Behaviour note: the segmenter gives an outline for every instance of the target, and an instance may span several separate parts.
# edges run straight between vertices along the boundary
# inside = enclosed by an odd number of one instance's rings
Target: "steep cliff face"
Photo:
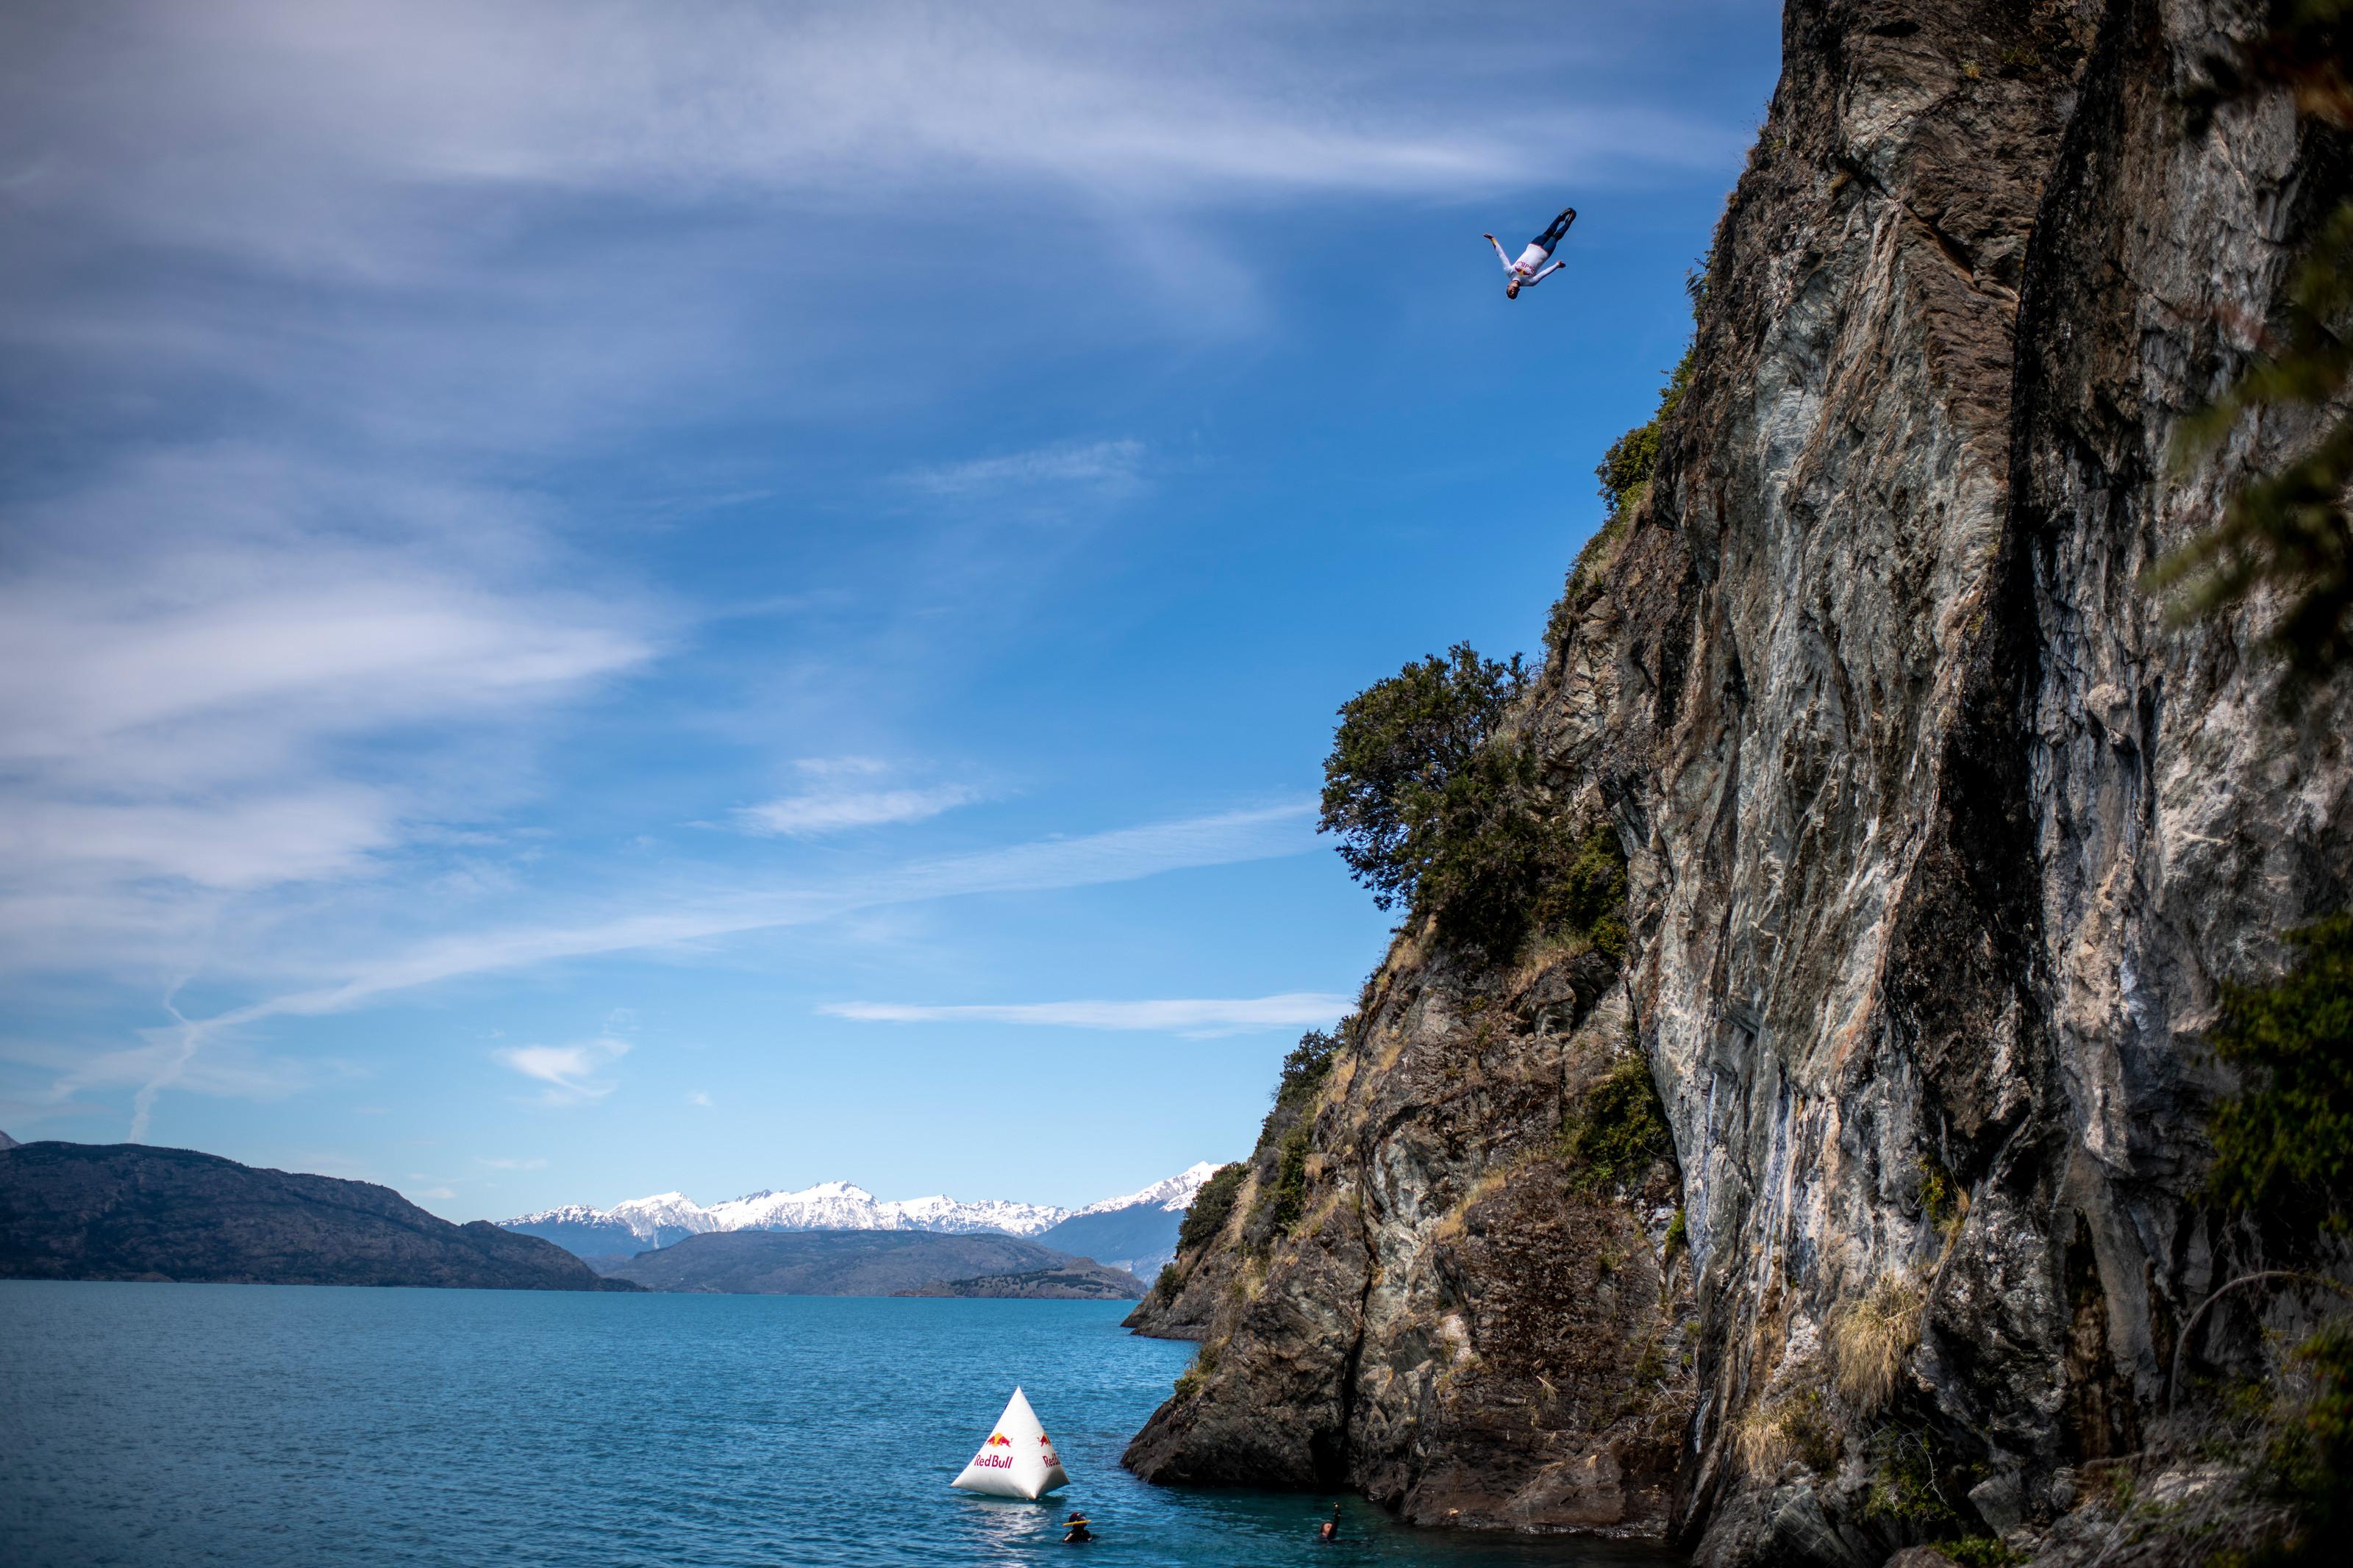
[[[2265,972],[2279,931],[2353,893],[2353,706],[2341,681],[2291,722],[2272,701],[2278,670],[2252,651],[2265,609],[2206,630],[2170,630],[2138,582],[2147,565],[2206,524],[2240,475],[2309,434],[2276,416],[2183,475],[2168,468],[2175,426],[2216,391],[2277,299],[2295,241],[2348,187],[2343,149],[2301,133],[2285,101],[2230,108],[2204,136],[2182,133],[2178,94],[2203,55],[2253,27],[2253,9],[2197,0],[1946,5],[1799,1],[1785,13],[1785,73],[1718,236],[1691,387],[1666,429],[1653,486],[1573,577],[1546,674],[1521,717],[1561,808],[1613,823],[1629,861],[1630,947],[1588,999],[1572,953],[1483,963],[1414,931],[1390,953],[1311,1124],[1307,1219],[1258,1257],[1229,1237],[1231,1287],[1206,1326],[1203,1371],[1136,1441],[1129,1462],[1154,1478],[1346,1479],[1427,1521],[1674,1529],[1708,1563],[1783,1558],[1873,1565],[1928,1526],[2031,1534],[2077,1502],[2081,1466],[2136,1447],[2168,1373],[2174,1327],[2253,1243],[2196,1205],[2203,1109],[2221,1085],[2197,1047],[2221,981]],[[1647,1064],[1672,1126],[1674,1170],[1596,1195],[1550,1148],[1620,1048]],[[2261,1354],[2251,1321],[2218,1313],[2192,1346],[2206,1363]],[[1560,1270],[1623,1246],[1614,1296]]]

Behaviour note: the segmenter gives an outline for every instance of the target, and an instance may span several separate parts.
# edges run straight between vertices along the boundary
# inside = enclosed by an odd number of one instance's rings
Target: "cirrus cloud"
[[[617,1087],[616,1083],[595,1076],[629,1051],[628,1042],[607,1036],[589,1040],[557,1046],[537,1045],[501,1048],[493,1052],[493,1058],[519,1073],[549,1086],[536,1097],[538,1103],[554,1106],[577,1105],[607,1097]]]
[[[1105,1030],[1173,1033],[1199,1037],[1328,1024],[1349,1010],[1351,999],[1336,993],[1290,993],[1255,998],[1225,999],[1090,1000],[1038,1003],[933,1005],[860,1002],[828,1004],[818,1009],[821,1014],[860,1022],[913,1023],[980,1022]]]

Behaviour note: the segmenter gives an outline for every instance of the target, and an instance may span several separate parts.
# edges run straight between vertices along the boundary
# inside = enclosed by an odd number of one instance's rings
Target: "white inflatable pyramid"
[[[1000,1496],[1033,1500],[1069,1482],[1053,1446],[1020,1388],[1017,1386],[1001,1416],[976,1456],[952,1483],[956,1488]]]

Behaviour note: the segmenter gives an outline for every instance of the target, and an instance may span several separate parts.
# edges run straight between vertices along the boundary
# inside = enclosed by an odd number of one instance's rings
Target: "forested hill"
[[[584,1264],[550,1242],[510,1233],[484,1221],[455,1226],[372,1184],[248,1167],[220,1157],[185,1150],[39,1142],[0,1151],[0,1278],[434,1287],[571,1290],[636,1289],[636,1286],[601,1280]]]

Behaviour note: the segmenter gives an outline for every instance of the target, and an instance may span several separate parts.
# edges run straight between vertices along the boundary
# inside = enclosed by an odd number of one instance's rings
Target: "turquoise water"
[[[1127,1564],[1577,1564],[1590,1568],[1659,1568],[1661,1554],[1615,1544],[1412,1531],[1351,1499],[1347,1542],[1335,1551],[1311,1541],[1329,1498],[1150,1489],[1118,1468],[1117,1456],[1188,1359],[1190,1346],[1126,1335],[1120,1303],[590,1294],[0,1281],[0,1542],[13,1568],[84,1565],[729,1564],[932,1564],[1090,1561]],[[1053,1435],[1074,1484],[1041,1505],[971,1498],[944,1485],[978,1445],[1018,1380]],[[1055,1521],[1074,1505],[1091,1513],[1103,1540],[1083,1549],[1061,1547]]]

